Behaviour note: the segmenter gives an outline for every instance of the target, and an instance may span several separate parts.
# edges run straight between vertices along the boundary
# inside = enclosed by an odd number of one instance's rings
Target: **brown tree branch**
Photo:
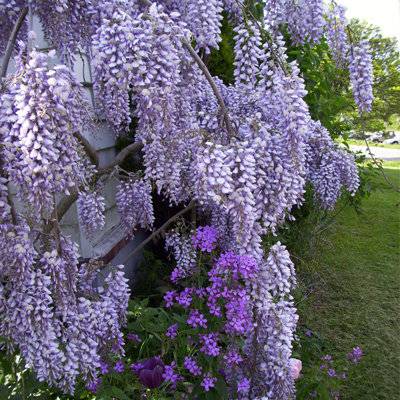
[[[135,142],[122,149],[115,158],[113,162],[112,162],[107,166],[99,169],[98,171],[98,175],[100,176],[108,173],[112,171],[114,167],[118,166],[119,165],[124,161],[127,156],[133,153],[135,153],[139,151],[143,148],[143,144],[140,142]]]
[[[0,78],[3,80],[6,76],[9,63],[14,47],[16,42],[17,36],[28,13],[28,7],[24,7],[21,11],[8,40],[8,41],[4,57],[0,74]]]
[[[73,132],[73,136],[79,141],[84,148],[89,158],[93,164],[97,167],[99,166],[99,158],[97,152],[86,138],[78,132],[74,131],[76,132]]]
[[[139,252],[151,241],[165,232],[167,228],[179,218],[190,211],[195,207],[195,202],[196,201],[192,200],[187,207],[183,209],[177,213],[169,219],[159,228],[155,231],[147,238],[138,245],[133,251],[128,254],[121,264],[125,264],[129,259]]]
[[[138,151],[140,151],[144,144],[137,142],[128,146],[119,152],[115,159],[107,166],[98,170],[98,171],[93,178],[95,181],[104,175],[110,173],[113,169],[115,167],[123,162],[127,156]],[[74,203],[78,198],[79,193],[78,189],[73,189],[70,194],[61,199],[57,207],[58,211],[58,220],[60,221],[69,209]]]
[[[188,51],[191,56],[197,64],[205,76],[210,85],[217,100],[223,115],[226,128],[230,137],[235,137],[235,132],[231,123],[227,109],[224,101],[214,80],[207,67],[197,53],[186,39],[182,39],[182,44]]]
[[[217,100],[223,115],[226,128],[230,137],[235,137],[235,131],[230,120],[227,108],[224,101],[222,96],[214,80],[207,67],[188,41],[184,38],[180,41],[182,41],[183,47],[186,48],[193,59],[197,64],[205,76],[210,85]],[[141,0],[142,3],[147,6],[151,6],[152,2],[149,0]]]

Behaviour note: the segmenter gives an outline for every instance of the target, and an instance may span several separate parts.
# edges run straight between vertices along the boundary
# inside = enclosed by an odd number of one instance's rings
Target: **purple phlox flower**
[[[173,362],[169,365],[165,365],[165,367],[164,372],[162,376],[164,380],[170,383],[171,383],[172,387],[175,388],[177,384],[182,378],[179,374],[175,373],[176,362]]]
[[[137,363],[134,363],[130,365],[130,367],[133,373],[137,374],[139,373],[142,368],[143,370],[143,363],[141,362]]]
[[[225,356],[223,357],[227,365],[239,365],[243,360],[243,359],[240,354],[236,351],[234,350],[230,350],[227,354],[223,355]]]
[[[333,357],[330,355],[328,354],[324,356],[320,359],[329,363],[331,363],[333,361]]]
[[[243,256],[237,255],[232,252],[228,252],[221,254],[213,268],[209,273],[210,277],[218,275],[226,276],[227,273],[231,273],[234,280],[245,279],[249,279],[254,278],[256,273],[258,270],[258,265],[256,261],[253,257],[244,255]]]
[[[124,346],[124,341],[122,336],[119,336],[113,344],[112,347],[112,351],[115,353],[120,353]]]
[[[119,360],[120,361],[117,361],[113,368],[115,372],[120,373],[122,373],[124,370],[125,369],[123,361]]]
[[[209,374],[207,374],[206,376],[205,374],[203,381],[202,379],[201,385],[207,393],[211,388],[215,387],[215,384],[217,380],[218,379]]]
[[[171,339],[175,339],[177,335],[178,329],[178,323],[174,324],[169,327],[168,328],[166,332],[166,336],[170,338]]]
[[[208,333],[210,334],[205,334],[199,335],[202,346],[200,349],[204,354],[211,356],[218,356],[220,353],[220,348],[217,341],[219,336],[215,333]]]
[[[109,371],[109,365],[105,362],[101,361],[100,364],[100,371],[102,375],[103,373],[103,375],[108,373]]]
[[[207,290],[204,288],[197,288],[195,291],[196,295],[200,298],[204,298],[207,294]]]
[[[363,355],[363,353],[362,349],[358,346],[356,347],[354,347],[351,352],[347,354],[348,359],[355,364],[357,364],[360,362]]]
[[[184,360],[184,368],[188,370],[189,372],[195,376],[197,376],[201,375],[202,371],[202,368],[197,364],[196,360],[191,357],[186,356]]]
[[[156,388],[160,386],[164,380],[163,375],[165,368],[164,364],[159,356],[155,356],[143,362],[131,365],[132,370],[137,374],[141,383],[146,387],[152,389]]]
[[[320,366],[320,370],[323,370],[327,368],[327,365],[323,364],[321,365]]]
[[[247,394],[250,388],[250,381],[248,378],[244,377],[238,383],[237,389],[238,393],[245,394]]]
[[[216,228],[209,226],[205,226],[203,227],[199,227],[196,232],[192,238],[192,243],[194,247],[201,250],[201,251],[211,253],[215,248],[218,236],[218,232]]]
[[[132,333],[128,333],[127,335],[127,339],[130,341],[137,343],[141,343],[142,341],[140,337],[136,334]]]
[[[174,291],[167,291],[164,296],[165,306],[168,308],[173,306],[175,297],[176,295],[176,291],[172,290]]]
[[[313,335],[313,334],[312,330],[308,329],[307,329],[305,333],[306,336],[308,337],[312,337]]]
[[[336,390],[330,390],[330,394],[332,399],[335,400],[339,400],[340,398],[340,392]]]
[[[171,273],[170,279],[172,283],[176,284],[179,280],[185,277],[185,275],[180,268],[176,267],[175,267]]]
[[[194,328],[200,327],[207,328],[207,320],[202,313],[201,313],[196,309],[194,309],[190,311],[189,316],[187,320],[188,325],[192,326]]]
[[[347,375],[344,371],[342,374],[341,372],[340,378],[344,380],[348,379],[347,378]]]
[[[93,393],[96,393],[98,389],[102,382],[102,379],[99,377],[89,381],[86,385],[86,389]]]
[[[192,288],[185,288],[182,292],[176,295],[176,300],[182,307],[187,308],[191,305],[192,299]]]
[[[331,369],[328,369],[327,374],[329,377],[336,377],[336,372],[333,368],[329,368]]]
[[[227,296],[226,311],[226,317],[227,321],[225,325],[225,329],[227,333],[238,334],[243,334],[250,331],[252,327],[252,316],[249,304],[250,299],[245,289],[232,289]]]

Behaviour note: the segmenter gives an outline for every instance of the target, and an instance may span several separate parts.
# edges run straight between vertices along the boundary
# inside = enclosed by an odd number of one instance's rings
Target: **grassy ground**
[[[400,144],[386,144],[373,142],[369,142],[369,145],[373,147],[380,147],[394,149],[400,149]],[[365,146],[365,141],[363,140],[348,139],[347,142],[350,145],[356,145]]]
[[[323,346],[313,353],[309,362],[319,365],[318,357],[329,352],[336,358],[344,358],[347,352],[357,345],[361,346],[365,353],[363,361],[354,370],[351,378],[345,382],[340,399],[359,400],[395,400],[400,399],[400,336],[399,332],[400,300],[399,207],[400,197],[384,183],[383,178],[378,177],[378,188],[364,203],[364,211],[362,215],[356,214],[354,210],[347,208],[337,217],[337,222],[329,231],[323,243],[319,245],[312,262],[305,262],[297,267],[302,295],[298,305],[303,333],[307,327],[317,334]],[[386,174],[395,184],[400,185],[400,163],[391,162],[385,165]],[[304,375],[308,374],[305,366]]]

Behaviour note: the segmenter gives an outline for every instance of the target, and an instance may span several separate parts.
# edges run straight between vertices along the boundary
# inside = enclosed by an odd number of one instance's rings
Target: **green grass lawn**
[[[345,358],[346,353],[358,344],[366,354],[361,363],[356,367],[351,376],[344,384],[340,398],[354,400],[400,399],[400,326],[399,322],[400,310],[400,276],[399,231],[400,196],[386,185],[383,178],[379,177],[377,190],[363,203],[363,212],[360,216],[352,208],[347,208],[339,214],[336,224],[330,228],[323,242],[319,244],[313,260],[298,265],[300,299],[298,303],[300,318],[300,331],[310,328],[318,337],[323,345],[310,356],[309,364],[319,364],[320,355],[330,353],[336,358]],[[385,173],[396,185],[400,185],[400,163],[391,162],[385,165]],[[306,377],[308,367],[306,362],[303,371]]]
[[[394,149],[400,149],[400,144],[386,144],[373,142],[369,142],[369,146],[374,147],[380,147]],[[350,145],[356,145],[365,146],[365,142],[364,140],[360,140],[350,139],[346,142]]]

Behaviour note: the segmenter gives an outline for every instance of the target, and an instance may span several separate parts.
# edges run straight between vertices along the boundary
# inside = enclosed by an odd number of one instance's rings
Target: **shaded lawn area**
[[[328,353],[339,359],[344,359],[347,352],[357,345],[361,346],[365,354],[361,364],[356,366],[341,391],[341,399],[361,400],[373,400],[382,399],[393,400],[400,399],[400,276],[399,231],[400,196],[385,184],[384,178],[378,177],[378,188],[363,204],[363,215],[358,215],[352,208],[347,208],[338,216],[336,224],[330,229],[323,242],[319,244],[313,261],[304,263],[298,267],[301,297],[298,304],[300,317],[300,332],[309,327],[319,339],[322,345],[306,357],[303,370],[305,378],[309,367],[321,364],[319,357]],[[396,185],[400,185],[400,163],[391,162],[384,166],[386,174]]]

